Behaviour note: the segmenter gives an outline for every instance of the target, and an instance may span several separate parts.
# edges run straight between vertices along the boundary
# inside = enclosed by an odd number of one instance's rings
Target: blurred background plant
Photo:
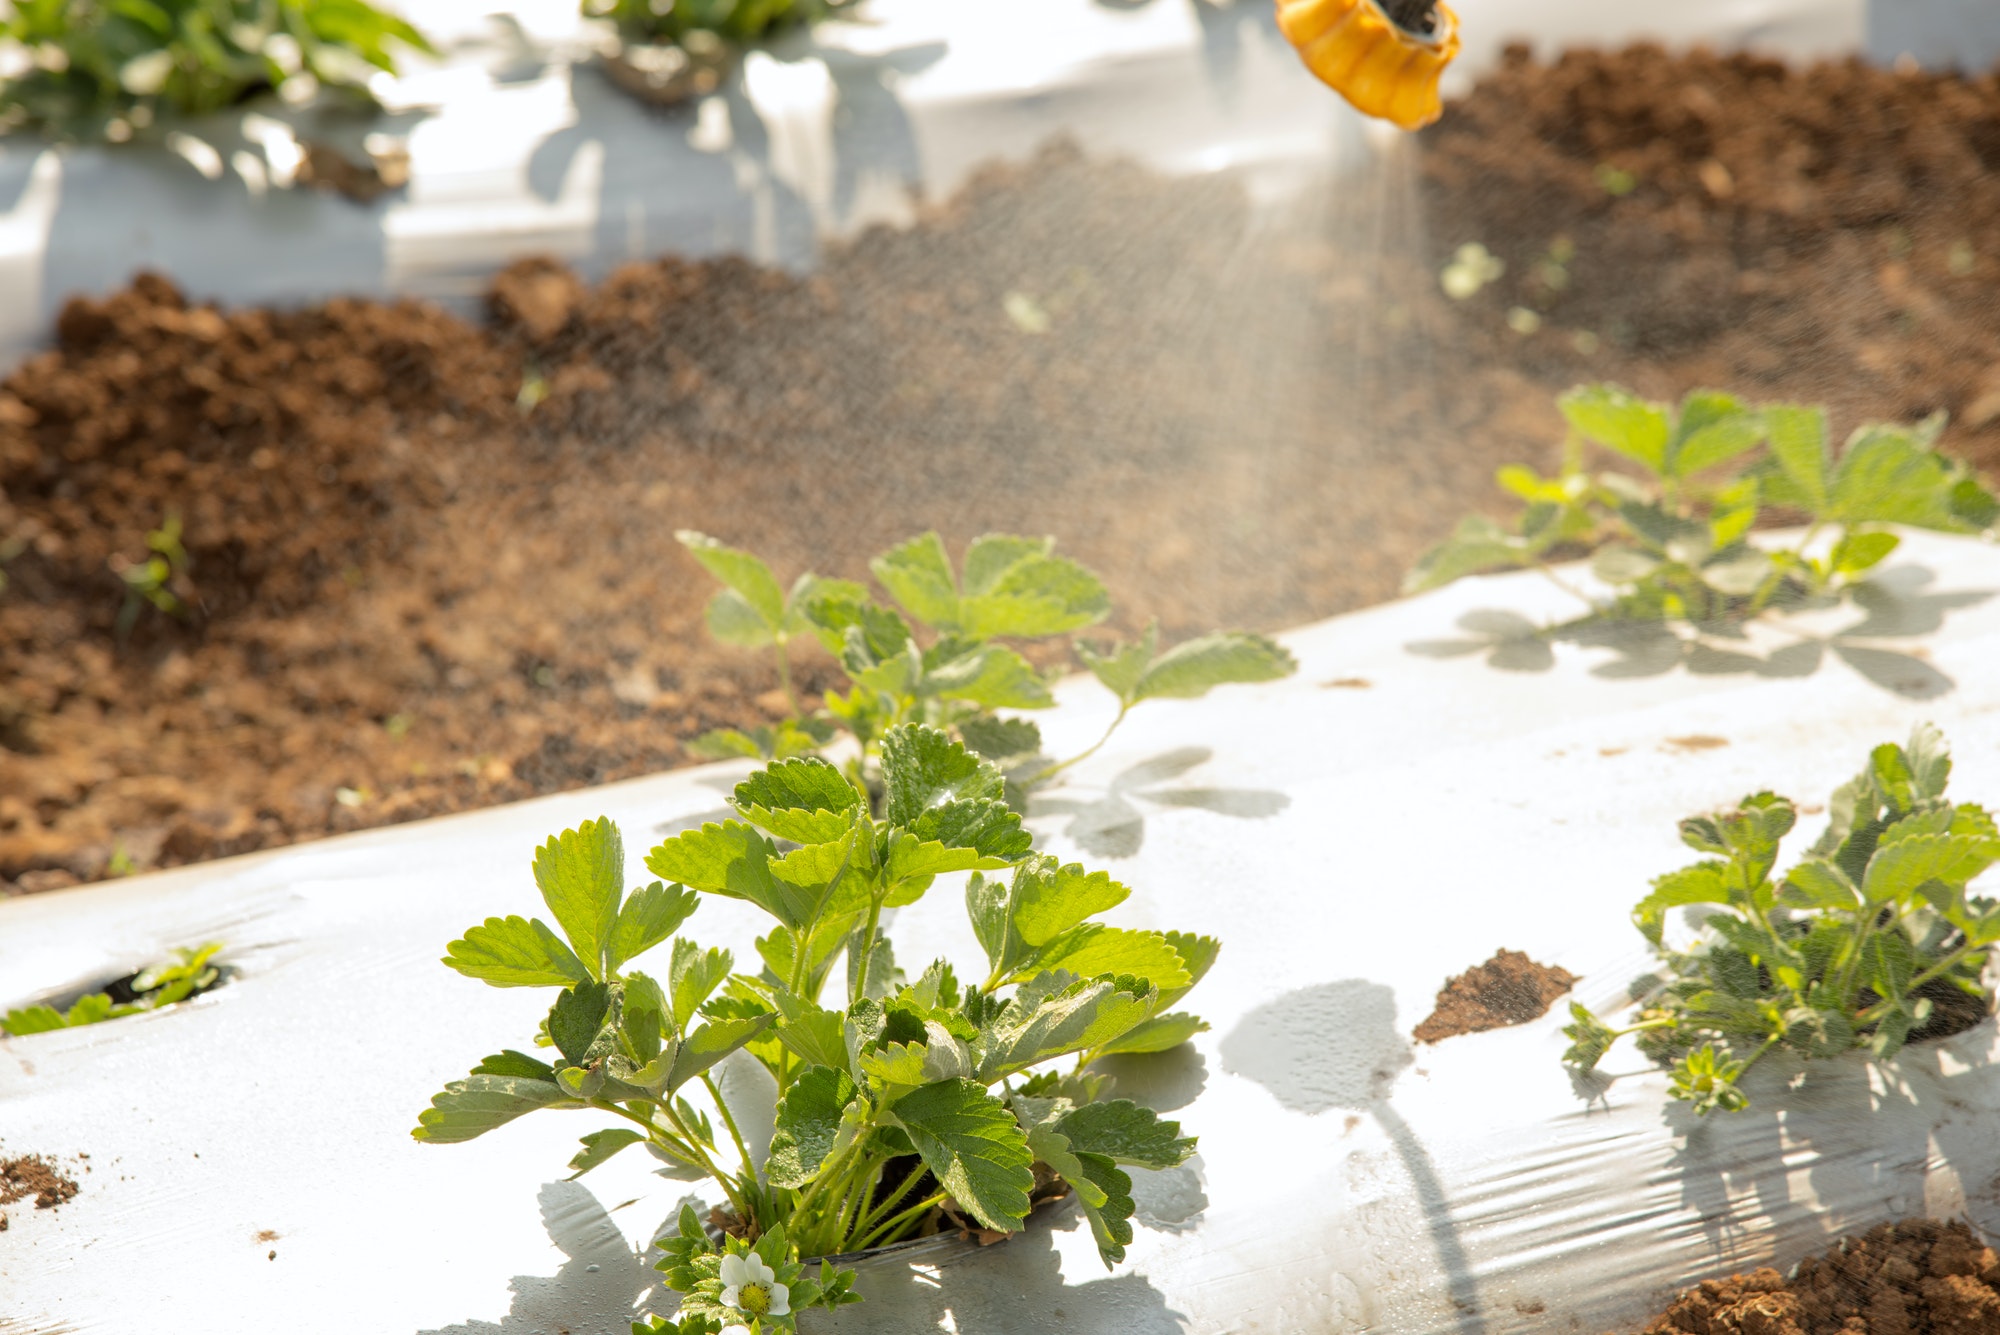
[[[817,22],[851,6],[854,0],[584,0],[583,11],[588,16],[614,20],[624,38],[683,45],[690,34],[705,34],[735,44],[750,44],[790,27]]]
[[[125,141],[165,121],[214,113],[268,91],[290,103],[303,104],[326,92],[368,109],[377,105],[369,85],[380,73],[395,74],[398,47],[432,54],[430,42],[412,25],[361,0],[13,0],[0,23],[0,48],[13,47],[16,70],[0,87],[0,132],[27,127],[62,139]]]

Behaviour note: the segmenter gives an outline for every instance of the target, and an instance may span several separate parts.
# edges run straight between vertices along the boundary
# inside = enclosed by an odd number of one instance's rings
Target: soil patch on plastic
[[[1947,1335],[1973,1335],[2000,1329],[2000,1258],[1961,1222],[1915,1218],[1880,1226],[1800,1262],[1789,1277],[1770,1267],[1701,1284],[1680,1294],[1670,1306],[1644,1328],[1644,1335]]]
[[[0,1207],[11,1205],[32,1198],[36,1209],[54,1209],[73,1198],[79,1190],[79,1184],[63,1172],[53,1160],[41,1155],[24,1155],[0,1159]],[[0,1209],[0,1231],[8,1227],[6,1210]]]
[[[1754,398],[1830,402],[1836,427],[1950,410],[1945,447],[1986,464],[2000,458],[2000,82],[1635,49],[1535,64],[1519,53],[1376,176],[1261,206],[1229,175],[1171,180],[1060,148],[981,175],[902,232],[876,230],[832,251],[810,279],[732,261],[634,263],[591,285],[553,261],[525,262],[497,280],[483,322],[417,304],[346,300],[289,310],[212,310],[151,279],[65,310],[50,347],[0,384],[0,893],[33,891],[631,776],[685,762],[684,742],[710,727],[766,721],[783,707],[767,664],[710,642],[701,619],[712,586],[671,537],[686,526],[765,552],[787,580],[802,570],[864,578],[869,555],[933,526],[955,546],[988,529],[1046,533],[1103,573],[1121,610],[1107,632],[1282,628],[1392,597],[1404,570],[1466,510],[1501,505],[1490,475],[1504,461],[1553,466],[1563,437],[1552,395],[1598,377],[1662,398],[1711,384]],[[1477,242],[1505,271],[1462,301],[1443,293],[1439,271]],[[826,660],[801,665],[808,700],[837,680]]]
[[[1559,967],[1541,965],[1522,952],[1501,949],[1489,960],[1449,979],[1438,994],[1434,1011],[1414,1028],[1413,1037],[1417,1042],[1434,1043],[1449,1037],[1526,1023],[1545,1015],[1556,999],[1570,991],[1578,977]]]

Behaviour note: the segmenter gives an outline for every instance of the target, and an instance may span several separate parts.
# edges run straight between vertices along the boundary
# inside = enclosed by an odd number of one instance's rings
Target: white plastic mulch
[[[1135,890],[1113,921],[1217,934],[1224,954],[1188,1002],[1213,1024],[1190,1048],[1123,1078],[1201,1138],[1193,1164],[1140,1178],[1138,1232],[1128,1263],[1107,1275],[1079,1218],[1059,1207],[1001,1247],[928,1243],[864,1267],[865,1304],[805,1328],[891,1335],[1081,1331],[1250,1335],[1631,1328],[1674,1286],[1716,1271],[1794,1259],[1841,1232],[1924,1210],[2000,1227],[2000,1075],[1993,1022],[1875,1069],[1856,1057],[1799,1073],[1773,1060],[1751,1082],[1754,1110],[1697,1124],[1665,1104],[1663,1076],[1621,1048],[1603,1081],[1574,1083],[1559,1062],[1561,1017],[1417,1048],[1407,1038],[1445,978],[1507,946],[1581,974],[1580,998],[1610,1010],[1645,960],[1626,913],[1653,876],[1688,862],[1675,821],[1767,787],[1811,805],[1919,719],[1937,722],[1953,744],[1961,800],[2000,801],[2000,551],[1972,541],[1913,536],[1864,606],[1759,633],[1743,653],[1710,652],[1685,664],[1520,638],[1523,621],[1567,613],[1561,592],[1529,575],[1477,580],[1291,633],[1303,670],[1291,681],[1145,707],[1032,821],[1051,850],[1108,868]],[[0,1041],[0,1143],[7,1153],[89,1154],[80,1194],[57,1211],[16,1205],[0,1244],[0,1332],[165,1330],[619,1335],[654,1277],[641,1253],[690,1185],[654,1177],[635,1153],[573,1184],[560,1179],[590,1116],[537,1114],[466,1146],[419,1146],[407,1132],[432,1093],[483,1055],[530,1036],[547,995],[479,986],[436,963],[444,943],[487,915],[537,912],[529,850],[554,830],[602,813],[622,823],[633,867],[661,835],[717,813],[740,768],[710,767],[0,905],[0,1006],[120,971],[172,945],[223,937],[241,977],[184,1007],[90,1028]],[[976,954],[956,885],[941,884],[893,923],[900,959]],[[1109,716],[1100,687],[1076,680],[1043,724],[1058,753],[1085,745]],[[685,930],[749,959],[755,911],[711,900]]]

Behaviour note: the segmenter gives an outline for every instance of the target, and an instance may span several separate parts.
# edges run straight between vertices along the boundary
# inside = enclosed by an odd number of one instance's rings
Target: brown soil
[[[483,326],[414,303],[339,301],[293,311],[208,310],[155,279],[64,312],[54,347],[0,383],[0,890],[37,890],[623,777],[682,763],[690,735],[771,716],[780,706],[768,665],[709,643],[700,620],[711,586],[670,536],[688,526],[764,551],[781,570],[862,576],[867,556],[926,526],[956,544],[987,528],[1052,534],[1108,579],[1126,631],[1158,613],[1168,634],[1294,624],[1393,596],[1402,571],[1466,509],[1497,504],[1491,469],[1513,458],[1550,465],[1561,439],[1551,395],[1581,378],[1610,378],[1662,397],[1702,384],[1833,405],[1836,423],[1952,410],[1946,446],[1988,463],[2000,455],[2000,82],[1636,50],[1536,66],[1517,56],[1379,176],[1260,211],[1230,177],[1171,181],[1061,149],[985,174],[903,233],[868,233],[803,280],[736,262],[633,264],[592,289],[551,263],[521,265],[499,282]],[[122,577],[172,515],[190,559],[159,607],[129,603]],[[1438,268],[1473,240],[1507,262],[1505,277],[1462,303],[1440,293]],[[803,666],[808,693],[832,682],[821,660]]]
[[[73,1198],[79,1190],[77,1182],[63,1173],[52,1160],[39,1154],[0,1159],[0,1206],[10,1205],[32,1197],[38,1210],[54,1208]],[[0,1231],[7,1228],[7,1214],[0,1209]]]
[[[1645,1335],[1987,1335],[2000,1330],[2000,1259],[1962,1223],[1916,1218],[1881,1226],[1800,1262],[1790,1279],[1770,1267],[1720,1281],[1706,1281],[1686,1291],[1645,1328]]]
[[[1538,964],[1523,953],[1502,948],[1488,961],[1450,979],[1438,993],[1434,1011],[1413,1029],[1414,1040],[1430,1044],[1448,1037],[1525,1023],[1543,1016],[1557,998],[1569,992],[1578,978],[1562,968]]]

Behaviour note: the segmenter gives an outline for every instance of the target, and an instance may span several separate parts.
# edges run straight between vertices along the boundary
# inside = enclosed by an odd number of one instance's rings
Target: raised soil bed
[[[780,708],[766,670],[710,643],[700,624],[709,585],[671,537],[688,526],[764,551],[782,570],[862,575],[868,555],[925,526],[956,544],[988,528],[1050,533],[1108,579],[1126,631],[1157,613],[1170,633],[1294,624],[1390,597],[1412,557],[1490,492],[1495,464],[1553,461],[1561,437],[1550,396],[1581,378],[1613,379],[1655,396],[1716,384],[1754,398],[1830,402],[1837,424],[1950,410],[1946,448],[1986,464],[2000,460],[2000,81],[1636,49],[1536,64],[1520,53],[1368,180],[1333,182],[1274,215],[1228,176],[1174,181],[1060,148],[983,175],[905,232],[875,231],[832,253],[810,280],[732,262],[635,264],[589,290],[552,264],[520,265],[496,283],[491,322],[475,325],[422,305],[342,301],[290,311],[193,308],[160,279],[66,310],[55,343],[0,387],[0,755],[0,889],[15,894],[604,781],[682,763],[689,736]],[[189,560],[178,618],[144,607],[123,638],[121,563],[146,557],[146,533],[177,514]],[[1505,276],[1463,302],[1443,296],[1436,275],[1460,245],[1478,241],[1507,263]]]

